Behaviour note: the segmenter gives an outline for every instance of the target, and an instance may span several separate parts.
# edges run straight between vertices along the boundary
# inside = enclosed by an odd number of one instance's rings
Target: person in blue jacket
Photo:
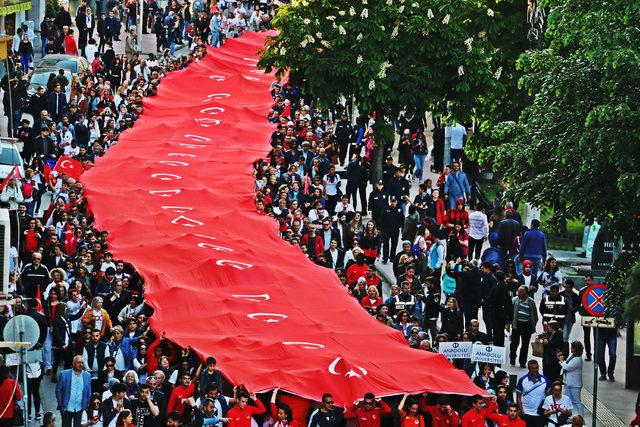
[[[467,176],[460,168],[460,163],[456,161],[453,164],[453,170],[447,177],[444,188],[444,193],[447,200],[447,205],[448,209],[454,209],[457,198],[463,198],[466,202],[471,194],[470,185]]]
[[[61,372],[56,388],[56,396],[58,404],[58,409],[62,415],[62,427],[69,427],[73,424],[74,427],[80,427],[83,410],[88,407],[91,396],[91,375],[83,369],[84,361],[82,356],[74,356],[71,369],[67,369]]]
[[[537,278],[540,267],[547,257],[547,247],[545,234],[539,229],[540,225],[540,221],[536,219],[531,221],[531,229],[527,230],[523,235],[519,251],[519,256],[523,261],[528,260],[532,262],[531,271],[531,275],[535,278]]]

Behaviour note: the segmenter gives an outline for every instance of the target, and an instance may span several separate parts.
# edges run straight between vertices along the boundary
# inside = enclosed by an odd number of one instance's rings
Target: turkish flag
[[[41,291],[40,286],[38,285],[36,297],[37,302],[38,300],[38,305],[37,310],[39,313],[44,314],[44,308],[43,310]]]
[[[45,162],[44,165],[44,174],[45,180],[49,180],[48,179],[52,171],[51,165],[49,163]]]
[[[85,170],[81,162],[77,160],[70,158],[66,156],[61,156],[55,166],[53,170],[72,178],[79,180],[80,177]]]
[[[208,48],[206,57],[162,81],[162,91],[145,104],[144,119],[120,135],[119,141],[82,178],[98,230],[109,230],[109,243],[117,259],[127,259],[146,280],[145,301],[155,309],[150,328],[183,347],[191,346],[200,356],[214,354],[226,380],[261,393],[276,387],[304,398],[320,401],[324,393],[331,392],[337,404],[346,404],[370,391],[379,397],[407,393],[445,393],[469,395],[488,393],[474,384],[464,371],[456,369],[443,355],[410,348],[402,333],[376,320],[345,290],[333,270],[313,264],[300,250],[278,237],[274,219],[256,214],[251,173],[256,157],[264,157],[271,148],[268,140],[275,127],[265,119],[274,102],[269,91],[273,77],[256,68],[258,53],[271,33],[247,32],[240,38],[228,39],[220,49]],[[204,94],[230,94],[219,107],[202,107]]]
[[[0,191],[1,191],[5,188],[8,183],[10,179],[14,178],[18,179],[22,178],[18,166],[14,166],[13,168],[7,176],[0,185]]]

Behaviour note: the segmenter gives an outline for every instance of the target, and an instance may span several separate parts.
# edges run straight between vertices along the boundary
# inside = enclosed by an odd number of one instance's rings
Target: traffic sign
[[[36,321],[28,315],[18,315],[9,320],[5,326],[3,331],[3,335],[6,340],[14,343],[9,347],[15,350],[25,346],[18,343],[20,342],[25,343],[30,343],[29,348],[34,347],[38,341],[40,333],[39,327]]]
[[[583,307],[585,311],[593,316],[599,317],[604,315],[605,311],[605,305],[604,296],[608,288],[606,284],[595,284],[588,287],[585,291],[583,295],[582,301]]]

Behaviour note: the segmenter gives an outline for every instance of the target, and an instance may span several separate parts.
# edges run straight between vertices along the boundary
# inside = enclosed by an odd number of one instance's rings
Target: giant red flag
[[[61,156],[58,160],[53,170],[72,178],[78,181],[85,170],[81,162],[72,158],[65,156]]]
[[[318,401],[324,392],[331,392],[340,404],[351,402],[370,390],[380,396],[424,392],[467,394],[486,393],[475,386],[464,372],[456,369],[441,355],[409,348],[403,334],[373,319],[343,287],[332,270],[312,264],[300,250],[279,238],[275,220],[255,213],[252,163],[270,150],[269,137],[275,128],[265,118],[273,102],[268,89],[274,79],[256,68],[258,50],[264,44],[266,33],[247,33],[241,38],[227,40],[220,49],[209,49],[206,58],[164,78],[156,97],[145,99],[144,114],[132,129],[126,130],[102,159],[82,177],[98,229],[109,230],[112,253],[134,264],[146,282],[145,300],[155,309],[151,327],[182,346],[191,346],[202,356],[214,355],[223,374],[234,384],[243,383],[250,391],[261,392],[280,386],[283,390]]]

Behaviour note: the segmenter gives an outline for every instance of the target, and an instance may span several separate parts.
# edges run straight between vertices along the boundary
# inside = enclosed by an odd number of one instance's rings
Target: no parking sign
[[[606,284],[595,284],[588,287],[585,291],[583,295],[582,300],[583,306],[586,311],[593,316],[599,317],[604,315],[605,311],[605,305],[604,296],[608,288]]]

